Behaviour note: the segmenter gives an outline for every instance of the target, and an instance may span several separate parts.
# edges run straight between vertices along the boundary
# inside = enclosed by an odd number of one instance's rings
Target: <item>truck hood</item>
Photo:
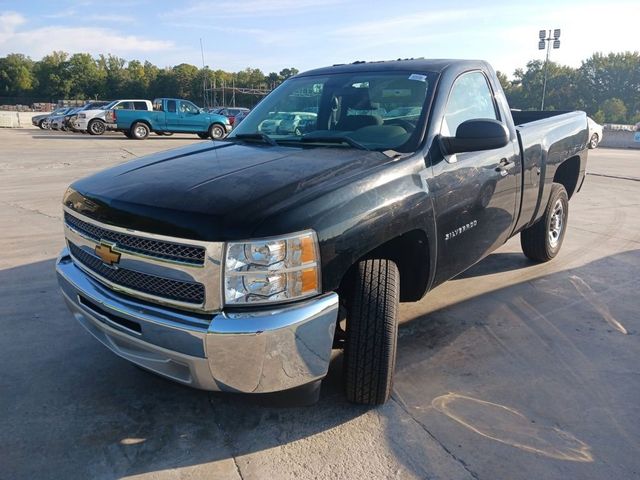
[[[254,231],[268,219],[328,193],[355,176],[360,176],[391,161],[388,156],[380,152],[341,148],[304,147],[296,148],[225,142],[208,142],[163,152],[129,162],[75,182],[65,196],[64,202],[67,207],[104,223],[136,230],[197,240],[220,241],[251,237]],[[301,230],[309,225],[300,225]]]
[[[103,114],[107,111],[103,109],[93,109],[89,110],[85,110],[77,113],[82,113],[86,115],[88,117],[87,118],[96,116],[102,114]]]

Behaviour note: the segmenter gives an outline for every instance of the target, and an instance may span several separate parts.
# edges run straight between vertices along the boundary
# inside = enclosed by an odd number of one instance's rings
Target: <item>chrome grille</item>
[[[205,249],[201,247],[185,245],[158,240],[144,238],[133,235],[117,232],[86,222],[66,212],[64,216],[67,225],[81,234],[97,242],[104,240],[115,244],[118,250],[141,254],[160,259],[183,262],[198,265],[203,265],[205,257]]]
[[[73,258],[86,268],[110,282],[148,294],[176,301],[197,304],[203,304],[205,300],[205,290],[202,284],[169,279],[121,268],[114,269],[106,265],[97,257],[87,252],[69,241],[69,250]]]

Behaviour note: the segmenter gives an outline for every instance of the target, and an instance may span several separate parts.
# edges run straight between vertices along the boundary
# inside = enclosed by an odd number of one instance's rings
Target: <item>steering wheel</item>
[[[392,119],[385,122],[385,124],[390,125],[397,125],[403,127],[409,133],[413,132],[416,128],[415,125],[408,121],[403,119],[397,118],[396,119]]]

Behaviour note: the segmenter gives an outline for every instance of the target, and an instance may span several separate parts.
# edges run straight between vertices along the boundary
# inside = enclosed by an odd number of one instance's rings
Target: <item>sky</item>
[[[490,0],[486,2],[463,0],[452,1],[376,0],[219,0],[213,1],[191,0],[172,1],[152,0],[17,1],[0,0],[0,57],[10,53],[23,53],[36,60],[54,50],[118,55],[128,60],[148,60],[161,67],[185,63],[202,66],[200,39],[203,43],[205,64],[211,68],[235,71],[248,67],[259,68],[267,73],[293,67],[303,70],[339,63],[416,57],[435,58],[468,58],[489,60],[495,68],[511,76],[515,68],[522,67],[531,59],[543,59],[545,54],[537,48],[538,30],[561,28],[561,48],[551,52],[551,60],[575,67],[595,52],[619,52],[640,49],[637,32],[640,7],[637,1],[544,0],[518,1]]]

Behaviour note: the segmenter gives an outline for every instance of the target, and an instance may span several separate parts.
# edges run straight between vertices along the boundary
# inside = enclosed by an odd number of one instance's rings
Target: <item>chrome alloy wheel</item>
[[[137,125],[134,131],[135,136],[139,138],[142,138],[146,136],[147,134],[147,128],[142,125]]]
[[[564,208],[562,200],[558,199],[553,207],[553,211],[548,231],[549,244],[553,248],[557,247],[561,238],[564,226]]]
[[[96,135],[100,135],[104,133],[106,129],[105,124],[99,120],[95,120],[90,123],[89,127],[92,134]]]

